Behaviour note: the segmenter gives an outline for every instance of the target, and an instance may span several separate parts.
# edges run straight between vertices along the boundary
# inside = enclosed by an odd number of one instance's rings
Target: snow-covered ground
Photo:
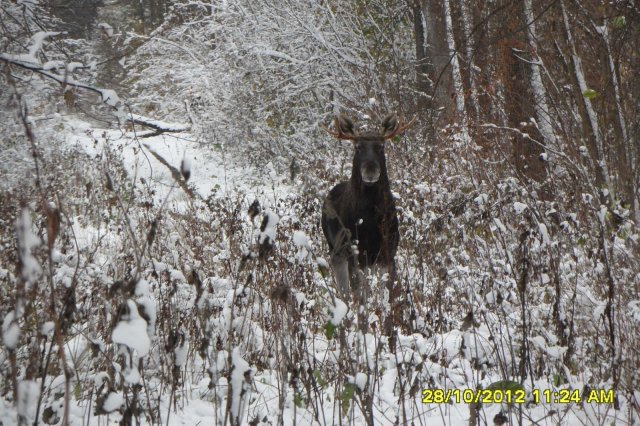
[[[150,132],[139,126],[125,133],[120,130],[96,128],[86,121],[76,116],[59,117],[64,130],[66,144],[71,147],[77,147],[83,152],[93,157],[104,153],[106,143],[111,149],[120,152],[131,178],[139,185],[141,178],[153,184],[157,199],[161,201],[176,184],[168,165],[179,171],[184,158],[188,160],[191,166],[191,175],[188,182],[201,198],[206,198],[214,192],[221,197],[239,193],[246,194],[247,198],[264,195],[276,200],[292,189],[284,183],[284,178],[277,175],[271,164],[267,163],[261,171],[240,163],[233,153],[225,153],[225,146],[214,145],[205,140],[199,140],[188,132],[169,132],[149,137]],[[264,185],[264,179],[269,179],[272,185]],[[154,153],[166,161],[167,165],[162,163]],[[271,191],[267,195],[264,188]],[[158,121],[153,124],[163,124]],[[166,126],[172,129],[176,126]]]
[[[376,425],[393,425],[399,417],[406,423],[454,425],[468,424],[474,414],[480,424],[491,424],[502,412],[514,423],[543,425],[612,423],[629,421],[623,414],[629,411],[624,400],[622,410],[614,411],[610,403],[569,403],[558,400],[560,394],[545,392],[576,388],[586,401],[585,382],[574,382],[559,386],[540,380],[521,387],[504,383],[500,388],[501,376],[494,367],[498,360],[510,363],[508,354],[496,354],[496,349],[510,346],[507,340],[498,342],[496,336],[509,331],[499,326],[491,330],[485,325],[466,331],[454,330],[427,338],[419,334],[401,336],[395,353],[379,349],[386,338],[352,329],[346,336],[346,347],[321,330],[311,331],[311,323],[303,318],[302,325],[306,327],[308,355],[320,366],[339,369],[344,359],[351,359],[355,368],[346,383],[329,385],[319,376],[314,400],[303,402],[276,364],[258,367],[246,361],[240,345],[217,352],[216,360],[208,369],[210,376],[203,375],[204,364],[191,356],[187,362],[188,345],[176,349],[176,364],[184,368],[183,385],[176,389],[158,383],[157,378],[149,377],[144,381],[146,389],[155,389],[161,423],[171,425],[219,424],[223,422],[225,413],[239,413],[241,423],[268,424],[363,424],[366,420],[353,395],[372,394],[374,411],[370,415]],[[65,144],[92,157],[105,156],[106,151],[118,152],[131,181],[143,188],[153,187],[155,204],[166,203],[169,209],[182,212],[191,199],[177,183],[169,167],[190,173],[188,184],[202,200],[214,193],[216,197],[244,200],[247,208],[255,198],[268,205],[295,195],[296,187],[288,185],[269,164],[262,170],[252,169],[238,159],[195,138],[190,133],[168,133],[146,138],[136,137],[136,133],[96,128],[77,116],[65,116],[48,123],[62,129]],[[128,312],[113,329],[110,341],[128,348],[139,357],[153,359],[160,342],[155,330],[158,293],[144,279],[136,285],[135,299],[128,299]],[[101,409],[112,413],[95,416],[95,401],[72,398],[69,408],[69,424],[118,424],[122,416],[117,411],[125,405],[127,395],[115,390],[105,395]],[[17,424],[18,412],[33,420],[35,395],[39,392],[36,382],[21,382],[20,402],[16,405],[0,399],[0,411],[3,426]],[[338,327],[355,318],[352,306],[337,300],[326,305],[326,320]],[[85,356],[91,342],[81,334],[65,344],[68,359],[78,360]],[[230,328],[230,305],[240,290],[223,287],[215,296],[228,298],[219,325]],[[305,259],[314,245],[303,231],[295,231],[292,241]],[[541,338],[532,340],[532,345],[552,359],[561,359],[562,348],[551,346]],[[144,374],[133,363],[122,374],[128,384],[142,383]],[[277,216],[268,214],[261,234],[275,240]],[[98,237],[76,223],[80,244],[94,242]],[[64,379],[60,376],[48,380],[48,395],[64,390]],[[482,395],[500,400],[476,406],[472,403]],[[107,379],[106,373],[93,373],[96,386]],[[135,303],[154,313],[141,318]],[[299,304],[312,303],[301,293],[295,293]],[[264,331],[252,330],[252,339],[259,341]],[[170,272],[179,281],[186,280],[180,270]],[[326,282],[316,274],[314,286],[326,286]],[[532,395],[537,391],[543,403],[534,404]],[[512,208],[520,213],[527,207],[519,203]],[[472,361],[485,365],[486,371],[474,367]],[[506,398],[515,399],[518,391],[517,403],[508,404]],[[5,343],[10,332],[3,327]],[[193,295],[187,291],[184,295],[193,302]],[[56,413],[63,411],[59,400]],[[230,383],[234,392],[226,394]],[[310,406],[319,403],[314,412]],[[479,389],[489,389],[485,395]],[[413,385],[401,386],[402,381]]]

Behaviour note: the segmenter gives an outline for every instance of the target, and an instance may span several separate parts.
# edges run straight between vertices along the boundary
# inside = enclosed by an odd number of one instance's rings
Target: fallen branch
[[[52,79],[58,82],[64,86],[69,86],[83,89],[98,93],[101,97],[103,102],[115,109],[119,106],[120,100],[115,91],[110,89],[104,89],[85,84],[76,80],[67,74],[61,75],[51,72],[40,64],[35,62],[26,61],[21,58],[20,55],[14,55],[3,53],[0,56],[0,60],[40,74]]]
[[[49,68],[31,60],[25,60],[25,55],[17,55],[0,53],[0,60],[45,76],[63,85],[86,90],[99,94],[103,102],[115,110],[119,110],[123,103],[115,91],[111,89],[100,88],[80,82],[71,76],[68,71],[63,75],[52,72]],[[135,114],[129,114],[126,121],[142,125],[156,131],[151,134],[144,136],[147,137],[169,132],[184,132],[189,130],[191,126],[180,123],[173,123],[161,121]],[[75,69],[82,67],[75,66]]]
[[[159,154],[154,151],[148,144],[144,144],[145,148],[162,164],[169,169],[174,180],[183,190],[184,192],[192,198],[194,198],[196,195],[192,189],[188,185],[186,181],[182,176],[180,170],[173,166],[163,157]]]
[[[170,132],[185,132],[190,130],[190,126],[186,124],[166,122],[153,119],[139,115],[135,114],[129,114],[127,121],[137,124],[139,124],[152,129],[156,131],[142,137],[147,137],[154,136],[161,133]]]

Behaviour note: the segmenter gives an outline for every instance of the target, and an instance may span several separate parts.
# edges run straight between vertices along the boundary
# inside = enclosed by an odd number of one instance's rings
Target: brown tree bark
[[[499,43],[500,49],[500,55],[499,62],[502,72],[505,94],[505,109],[508,127],[519,130],[512,133],[512,161],[518,172],[536,182],[543,183],[547,175],[544,162],[540,160],[540,156],[544,151],[543,147],[531,140],[542,141],[542,136],[531,120],[536,114],[534,106],[535,102],[531,86],[531,68],[526,59],[527,45],[527,22],[525,22],[525,13],[523,4],[513,3],[511,7],[504,9],[504,25],[501,30]],[[545,197],[544,190],[541,196]]]

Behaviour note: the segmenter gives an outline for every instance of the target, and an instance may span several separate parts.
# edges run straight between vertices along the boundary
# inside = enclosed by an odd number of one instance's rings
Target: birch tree
[[[536,125],[543,139],[544,144],[549,146],[556,151],[560,149],[553,127],[555,121],[552,117],[550,112],[545,85],[543,83],[541,70],[545,68],[541,58],[538,54],[538,38],[532,0],[524,0],[524,22],[526,26],[528,49],[531,53],[530,63],[531,71],[531,79],[530,84],[533,97],[533,104],[535,113]]]
[[[591,100],[593,90],[587,84],[584,73],[582,59],[578,52],[572,29],[564,1],[560,1],[562,15],[562,19],[571,61],[571,68],[572,76],[575,82],[575,86],[579,94],[578,96],[582,95],[581,102],[578,102],[580,114],[583,118],[583,122],[585,127],[585,135],[589,143],[588,145],[595,164],[596,174],[596,183],[602,188],[607,188],[608,192],[612,190],[611,186],[609,170],[604,150],[604,145],[596,113]]]
[[[469,125],[469,120],[465,104],[464,89],[461,71],[458,56],[458,52],[455,41],[451,6],[449,0],[443,0],[444,9],[446,38],[450,56],[451,71],[456,109],[456,113],[461,129],[461,139],[464,145],[470,144]]]

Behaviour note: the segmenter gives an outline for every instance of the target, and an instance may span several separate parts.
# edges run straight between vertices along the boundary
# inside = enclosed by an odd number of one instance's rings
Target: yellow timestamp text
[[[427,404],[460,403],[471,404],[490,404],[494,403],[523,404],[528,402],[536,404],[544,403],[567,404],[590,403],[611,404],[615,402],[614,390],[590,389],[583,391],[576,389],[560,389],[556,390],[546,389],[532,389],[527,398],[527,392],[523,389],[423,389],[422,394],[422,403]]]

